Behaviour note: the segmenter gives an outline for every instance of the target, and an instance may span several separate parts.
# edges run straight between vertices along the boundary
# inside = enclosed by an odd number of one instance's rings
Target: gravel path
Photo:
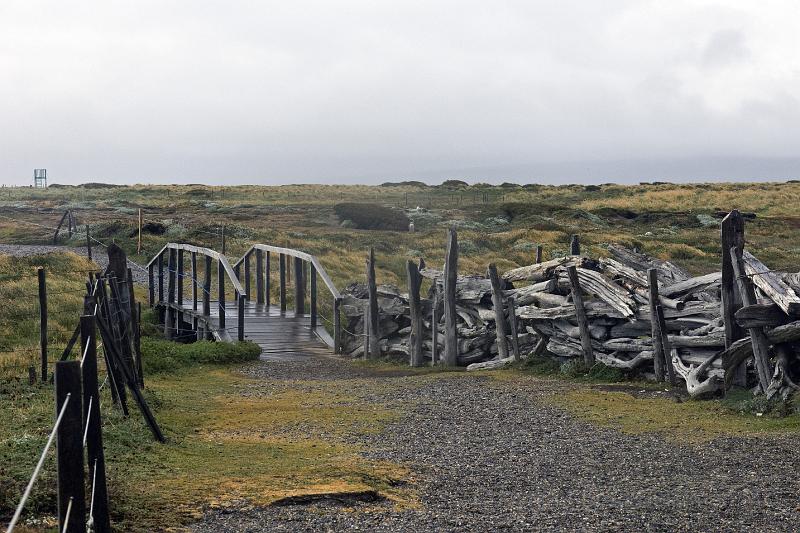
[[[656,435],[633,436],[587,424],[542,401],[543,396],[571,387],[565,383],[525,377],[503,382],[479,375],[446,376],[436,379],[390,375],[371,375],[371,370],[332,359],[314,358],[297,362],[261,363],[248,371],[272,383],[293,380],[337,380],[368,377],[376,383],[354,392],[365,399],[400,409],[407,414],[379,435],[355,437],[369,450],[368,457],[409,464],[415,472],[421,508],[398,510],[386,503],[355,504],[355,510],[334,504],[297,505],[211,512],[191,528],[197,533],[274,531],[278,532],[319,531],[431,532],[454,531],[794,531],[798,529],[800,484],[793,467],[797,441],[786,437],[754,438],[722,438],[703,445],[676,444]]]
[[[73,247],[50,245],[0,244],[0,255],[8,255],[22,257],[52,253],[70,251],[86,257],[88,256],[87,247]],[[148,284],[148,279],[147,272],[141,269],[139,265],[129,260],[128,262],[135,282],[144,285]],[[102,248],[98,246],[92,249],[94,262],[103,269],[107,268],[108,261],[107,256]]]

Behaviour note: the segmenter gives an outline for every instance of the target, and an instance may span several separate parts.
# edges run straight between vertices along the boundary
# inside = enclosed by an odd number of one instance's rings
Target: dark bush
[[[467,182],[460,180],[450,179],[452,180],[447,180],[442,183],[440,187],[458,189],[470,187]]]
[[[334,206],[334,212],[342,223],[347,220],[351,221],[356,228],[361,229],[391,230],[398,231],[407,231],[410,222],[405,213],[399,210],[375,204],[359,203],[341,203]]]
[[[79,185],[86,189],[100,189],[115,188],[124,187],[124,185],[112,184],[103,183],[95,182],[90,182]]]

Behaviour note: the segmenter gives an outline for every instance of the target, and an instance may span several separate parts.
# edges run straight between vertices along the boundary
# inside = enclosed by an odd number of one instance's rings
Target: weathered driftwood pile
[[[798,388],[791,378],[800,367],[792,342],[800,341],[800,323],[794,320],[800,313],[800,275],[773,272],[743,248],[744,229],[742,217],[735,210],[722,222],[723,271],[693,278],[681,267],[613,244],[608,247],[609,257],[597,259],[581,256],[575,239],[571,255],[510,270],[499,277],[493,264],[488,266],[487,277],[454,275],[458,244],[452,231],[444,273],[424,265],[408,264],[409,293],[392,286],[373,286],[375,315],[369,312],[370,285],[352,285],[345,290],[344,312],[348,319],[346,329],[356,334],[345,340],[344,353],[354,356],[408,355],[413,365],[440,361],[478,368],[493,368],[532,354],[621,368],[658,381],[684,382],[690,395],[714,392],[732,384],[756,387],[770,397],[778,393],[784,396]],[[426,298],[418,298],[421,277],[431,281]],[[374,256],[366,268],[374,283]],[[448,306],[454,303],[454,311],[448,319]]]

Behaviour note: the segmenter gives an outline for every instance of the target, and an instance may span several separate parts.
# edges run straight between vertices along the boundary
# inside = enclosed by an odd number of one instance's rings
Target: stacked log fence
[[[512,363],[519,357],[549,357],[563,363],[576,360],[588,367],[599,364],[617,368],[644,378],[683,386],[691,396],[703,396],[727,390],[733,385],[749,387],[769,397],[786,396],[799,388],[794,379],[800,367],[794,343],[800,341],[800,274],[773,271],[744,248],[744,218],[734,210],[721,223],[721,271],[693,277],[680,266],[616,244],[607,245],[608,257],[593,258],[581,255],[578,235],[571,236],[569,256],[544,261],[539,247],[530,264],[498,274],[495,265],[488,265],[486,276],[457,274],[457,237],[453,229],[448,233],[444,269],[429,268],[423,259],[407,263],[407,293],[395,287],[375,283],[372,266],[367,268],[367,284],[353,283],[342,292],[343,328],[354,333],[345,339],[341,350],[348,357],[407,357],[410,365],[440,364],[465,366],[469,369],[496,368]],[[420,295],[420,279],[432,281],[427,295]],[[370,253],[366,263],[374,265],[374,254]]]

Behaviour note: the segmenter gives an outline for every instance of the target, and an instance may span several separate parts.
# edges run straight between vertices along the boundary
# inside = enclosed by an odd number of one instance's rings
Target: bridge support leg
[[[244,341],[245,308],[245,295],[238,295],[238,309],[237,332],[237,337],[239,341]]]
[[[280,308],[281,314],[285,313],[286,309],[286,256],[283,254],[279,254],[279,288]]]
[[[257,304],[264,304],[264,275],[263,252],[261,249],[256,249],[256,291],[257,295],[256,300]]]
[[[317,324],[317,271],[312,263],[309,268],[310,272],[310,316],[311,314],[310,324],[312,331],[316,330]]]

